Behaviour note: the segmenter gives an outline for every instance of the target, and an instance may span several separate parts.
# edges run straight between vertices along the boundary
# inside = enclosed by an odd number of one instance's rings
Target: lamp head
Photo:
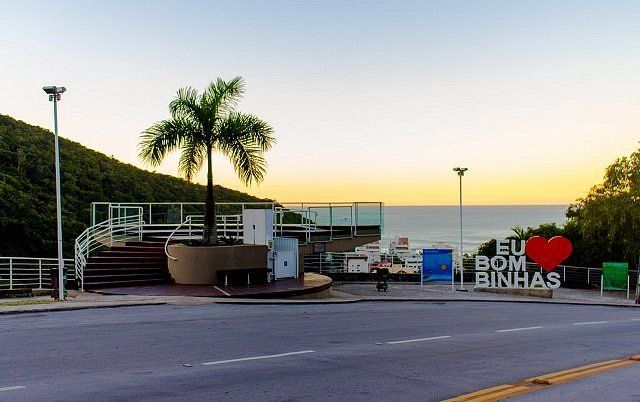
[[[65,87],[51,86],[47,86],[43,87],[43,89],[49,96],[49,100],[51,101],[56,100],[60,100],[61,98],[61,94],[65,92],[66,88]]]
[[[50,86],[46,86],[42,88],[46,93],[50,95],[55,94],[61,94],[65,92],[66,90],[66,88],[64,87]]]
[[[469,169],[465,167],[456,167],[452,169],[454,170],[452,171],[458,172],[456,173],[460,176],[464,176],[464,172],[465,172]]]

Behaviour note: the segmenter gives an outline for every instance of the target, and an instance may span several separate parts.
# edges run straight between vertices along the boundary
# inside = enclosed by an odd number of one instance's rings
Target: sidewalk
[[[99,293],[70,291],[66,301],[57,302],[48,297],[0,299],[0,314],[32,313],[97,308],[107,308],[158,305],[251,304],[314,304],[389,301],[462,301],[560,303],[565,304],[638,307],[622,293],[608,292],[601,298],[598,291],[571,289],[556,289],[553,299],[496,294],[481,292],[474,292],[472,286],[466,286],[467,292],[451,291],[450,285],[425,285],[422,290],[418,284],[406,283],[390,283],[387,292],[377,292],[375,283],[370,283],[334,283],[329,297],[317,298],[311,295],[287,299],[252,299],[180,296],[103,295]]]
[[[554,290],[553,299],[498,294],[486,292],[474,292],[472,284],[464,287],[466,291],[458,291],[458,284],[453,292],[450,285],[425,285],[422,290],[419,284],[407,283],[389,283],[388,292],[377,292],[375,283],[343,283],[334,283],[332,289],[359,297],[365,300],[424,300],[445,301],[449,300],[476,301],[530,302],[598,305],[640,307],[634,303],[632,294],[630,300],[626,299],[626,292],[607,292],[601,297],[599,291],[561,288]]]

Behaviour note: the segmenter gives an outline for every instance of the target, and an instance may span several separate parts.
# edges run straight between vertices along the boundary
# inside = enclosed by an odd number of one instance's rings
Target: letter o
[[[507,266],[507,259],[503,256],[496,256],[491,259],[491,266],[494,270],[499,271],[503,271]]]

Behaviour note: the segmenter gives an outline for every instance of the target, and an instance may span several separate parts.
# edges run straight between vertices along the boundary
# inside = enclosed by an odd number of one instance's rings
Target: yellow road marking
[[[525,386],[513,386],[509,389],[505,390],[481,397],[472,399],[472,401],[477,402],[489,402],[522,394],[530,392],[530,388]]]
[[[551,385],[566,382],[596,374],[605,371],[629,365],[635,362],[631,360],[623,360],[616,363],[587,370],[585,370],[558,376],[547,376],[536,378],[534,381],[534,383],[546,385]]]
[[[471,393],[448,399],[442,402],[491,402],[518,395],[538,390],[549,386],[571,381],[590,376],[609,370],[619,368],[640,362],[640,354],[623,359],[619,359],[596,363],[556,372],[547,374],[524,380],[516,384],[496,386]]]
[[[534,382],[538,379],[545,377],[556,377],[564,375],[578,372],[609,365],[622,361],[620,359],[611,360],[592,364],[587,365],[569,369],[547,374],[541,376],[533,377],[524,381],[530,382]]]
[[[466,400],[477,397],[483,396],[487,394],[490,394],[494,392],[498,392],[513,387],[513,385],[502,385],[478,391],[458,397],[445,400],[444,402],[457,402]]]

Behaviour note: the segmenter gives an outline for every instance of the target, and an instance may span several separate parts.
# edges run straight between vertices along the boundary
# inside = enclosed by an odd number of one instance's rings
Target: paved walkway
[[[332,279],[326,276],[312,273],[305,273],[303,277],[286,279],[257,284],[228,286],[198,285],[189,285],[171,284],[129,287],[109,288],[97,290],[94,292],[109,295],[167,296],[225,297],[242,298],[286,298],[305,294],[316,293],[331,287]]]
[[[638,307],[622,293],[608,292],[601,298],[599,292],[573,289],[556,289],[553,299],[495,294],[482,292],[474,292],[470,285],[466,292],[452,291],[449,285],[426,285],[422,290],[418,284],[390,283],[388,292],[378,292],[374,283],[335,283],[329,294],[324,294],[321,299],[312,295],[287,299],[254,299],[206,297],[167,295],[156,296],[142,295],[106,295],[90,292],[83,292],[70,291],[67,301],[56,302],[47,297],[16,299],[0,299],[0,314],[9,314],[33,312],[41,312],[95,308],[106,308],[165,304],[180,305],[195,305],[219,303],[230,304],[299,304],[344,303],[367,301],[485,301],[559,303]]]
[[[407,283],[389,283],[389,288],[387,292],[377,292],[375,283],[338,283],[333,284],[332,289],[365,299],[386,300],[406,299],[417,300],[471,300],[494,301],[527,301],[553,303],[569,303],[603,305],[620,305],[635,306],[632,294],[630,299],[626,299],[626,292],[607,292],[601,297],[599,291],[561,288],[554,290],[554,295],[552,299],[522,296],[507,295],[484,292],[474,292],[471,285],[465,287],[465,291],[458,291],[459,286],[456,286],[456,291],[452,291],[450,285],[426,285],[421,289],[419,284]]]

